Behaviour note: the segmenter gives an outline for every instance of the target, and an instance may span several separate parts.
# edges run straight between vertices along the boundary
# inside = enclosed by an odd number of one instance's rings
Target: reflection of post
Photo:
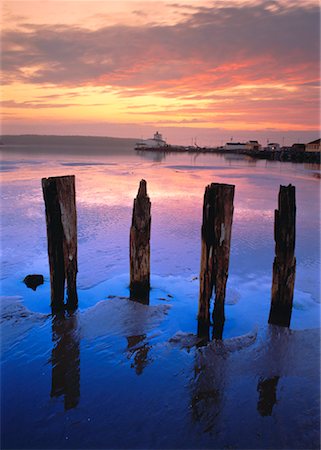
[[[280,186],[278,201],[278,210],[275,210],[274,239],[275,237],[275,257],[273,265],[273,278],[272,287],[271,306],[269,318],[269,323],[282,326],[289,327],[291,318],[293,301],[294,285],[295,280],[296,260],[294,255],[295,245],[295,224],[296,214],[295,187],[290,184],[289,186]]]
[[[59,177],[42,178],[42,187],[46,210],[47,233],[51,288],[51,305],[55,310],[64,308],[64,294],[65,280],[67,280],[67,307],[72,309],[77,307],[78,302],[76,286],[77,262],[77,225],[75,195],[75,176],[63,176]]]
[[[204,431],[211,431],[214,427],[218,417],[222,409],[222,404],[224,392],[224,382],[227,378],[225,373],[226,367],[227,353],[221,351],[217,352],[217,348],[203,347],[200,351],[196,353],[194,378],[192,386],[192,395],[191,404],[193,419],[201,424]]]
[[[145,367],[148,365],[149,361],[148,357],[148,353],[151,347],[147,345],[144,341],[146,339],[146,335],[144,333],[143,335],[131,336],[127,337],[128,349],[130,356],[134,355],[134,361],[131,366],[135,369],[137,375],[141,375]]]
[[[279,376],[273,376],[275,377],[265,379],[261,378],[258,383],[257,390],[259,393],[259,398],[257,406],[257,409],[261,416],[269,416],[272,414],[272,410],[277,400],[276,395],[276,390],[279,379]]]
[[[215,300],[213,314],[214,327],[213,334],[214,338],[221,339],[222,337],[225,318],[224,311],[225,293],[228,273],[232,223],[234,207],[233,208],[234,193],[235,185],[213,183],[205,188],[203,211],[202,236],[201,265],[200,274],[199,310],[198,315],[198,333],[199,337],[207,337],[210,321],[209,315],[210,301],[213,289],[213,285],[215,285]]]
[[[51,360],[52,364],[52,378],[51,397],[55,397],[64,396],[64,405],[66,410],[76,407],[78,405],[80,394],[80,348],[79,339],[77,333],[77,314],[61,312],[53,316],[52,325],[52,339],[54,343]]]
[[[147,304],[149,303],[150,277],[150,238],[151,216],[151,204],[147,192],[146,180],[141,180],[139,187],[138,194],[134,202],[132,219],[132,223],[130,231],[130,298],[137,301]]]

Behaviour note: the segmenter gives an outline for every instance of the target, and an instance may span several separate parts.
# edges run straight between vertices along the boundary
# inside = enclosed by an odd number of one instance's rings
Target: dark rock
[[[44,283],[44,279],[43,275],[33,274],[34,275],[29,275],[24,278],[23,282],[25,283],[27,287],[32,289],[35,291],[38,286],[43,284]]]

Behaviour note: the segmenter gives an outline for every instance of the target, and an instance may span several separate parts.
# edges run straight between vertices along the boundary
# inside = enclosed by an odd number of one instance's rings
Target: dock
[[[225,155],[230,154],[243,155],[255,159],[259,159],[294,162],[301,163],[307,162],[312,163],[320,163],[320,152],[295,151],[290,147],[282,147],[280,150],[274,151],[262,149],[262,150],[237,149],[231,150],[220,147],[210,147],[188,146],[183,146],[167,144],[159,147],[151,146],[135,146],[135,151],[140,152],[169,153],[191,153],[193,154],[212,153]]]

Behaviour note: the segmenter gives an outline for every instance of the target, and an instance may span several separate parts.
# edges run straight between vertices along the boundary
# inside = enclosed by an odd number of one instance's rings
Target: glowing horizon
[[[317,1],[205,1],[179,0],[174,3],[126,0],[117,2],[59,1],[40,2],[28,1],[3,2],[2,65],[3,79],[2,134],[42,133],[52,130],[52,134],[89,134],[139,137],[158,128],[173,141],[180,143],[196,135],[214,143],[232,133],[240,138],[248,132],[248,139],[270,135],[285,136],[287,140],[297,140],[296,135],[311,140],[319,136],[320,111],[319,22],[320,11]]]

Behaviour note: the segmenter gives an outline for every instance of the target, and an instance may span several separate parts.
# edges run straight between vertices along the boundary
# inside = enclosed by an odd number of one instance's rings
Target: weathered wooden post
[[[65,309],[65,305],[68,309],[75,309],[78,305],[78,299],[76,287],[77,263],[77,224],[75,194],[75,176],[62,176],[58,177],[42,178],[42,184],[43,194],[45,203],[46,213],[47,234],[51,289],[51,305],[54,310]],[[64,303],[64,287],[67,279],[67,301],[66,305]]]
[[[202,232],[202,239],[199,300],[198,323],[198,333],[199,337],[207,338],[210,322],[210,300],[212,296],[213,286],[215,286],[215,299],[213,313],[213,337],[220,340],[222,337],[225,318],[224,312],[225,294],[228,275],[231,235],[234,206],[233,205],[235,185],[213,183],[206,187],[204,198]]]
[[[295,247],[296,211],[295,186],[290,185],[288,186],[280,186],[278,201],[278,210],[275,210],[274,237],[275,241],[275,257],[273,265],[273,275],[271,301],[271,305],[269,317],[269,323],[282,326],[289,327],[290,323],[292,310],[294,289],[296,265],[296,259],[294,255]]]
[[[150,279],[150,241],[151,219],[151,203],[147,193],[147,186],[145,180],[141,180],[137,196],[134,201],[133,209],[132,222],[130,230],[130,298],[137,301],[147,304],[149,303]]]

